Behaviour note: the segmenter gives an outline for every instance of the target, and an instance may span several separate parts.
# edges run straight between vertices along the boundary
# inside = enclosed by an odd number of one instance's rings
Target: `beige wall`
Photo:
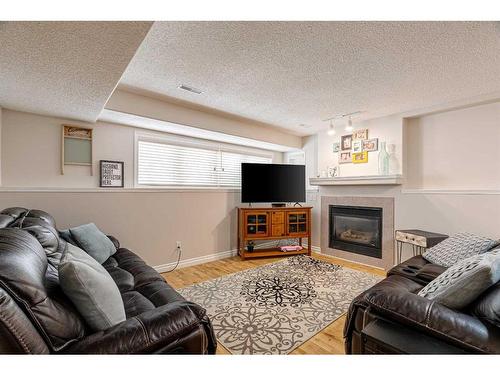
[[[465,231],[500,239],[500,177],[498,172],[500,168],[500,103],[494,103],[422,116],[403,121],[404,127],[402,132],[396,128],[394,133],[403,135],[405,165],[404,172],[409,181],[400,186],[339,186],[321,187],[316,197],[309,193],[309,203],[313,205],[314,218],[318,218],[320,209],[319,197],[324,195],[339,196],[386,196],[395,198],[395,225],[397,229],[414,228],[450,234]],[[313,245],[319,246],[320,232],[318,219],[313,224]],[[330,152],[329,146],[323,144],[323,149],[318,149],[318,156]],[[406,249],[404,257],[411,256],[410,250]]]
[[[224,133],[287,146],[294,148],[300,149],[302,140],[301,137],[286,133],[276,128],[266,125],[215,111],[203,111],[197,108],[184,106],[126,91],[120,90],[116,90],[111,97],[106,105],[106,109],[152,118]]]
[[[344,177],[353,176],[369,176],[378,174],[378,152],[368,152],[368,163],[356,164],[351,163],[343,164],[338,164],[339,153],[333,153],[333,143],[340,142],[342,136],[353,132],[345,132],[345,123],[341,123],[336,126],[337,133],[333,136],[329,136],[326,130],[318,134],[318,167],[317,174],[328,170],[328,167],[339,166],[340,176]],[[368,129],[368,139],[378,138],[379,142],[379,150],[381,142],[385,141],[387,145],[391,144],[395,144],[395,151],[398,162],[397,170],[395,174],[401,174],[403,162],[403,121],[402,117],[396,115],[361,122],[353,124],[355,129]]]
[[[0,207],[21,206],[45,210],[53,214],[60,229],[94,221],[103,231],[116,235],[124,246],[132,249],[142,256],[149,264],[156,266],[174,262],[176,258],[173,253],[176,241],[182,241],[183,260],[216,255],[236,248],[236,207],[240,201],[240,191],[205,189],[201,190],[133,189],[134,133],[136,128],[106,123],[89,124],[3,109],[2,113],[1,160],[3,185],[0,191]],[[60,174],[61,142],[61,127],[62,123],[89,126],[94,128],[94,176],[90,175],[90,167],[66,166],[65,176]],[[125,162],[125,189],[112,191],[98,189],[99,180],[98,163],[99,159],[120,160]],[[282,162],[282,153],[276,152],[274,162]]]
[[[98,160],[116,160],[125,162],[124,174],[126,187],[133,187],[134,128],[106,123],[100,123],[92,124],[7,110],[3,110],[3,118],[1,159],[2,169],[2,186],[7,187],[41,187],[94,188],[99,186],[99,179]],[[93,153],[93,177],[90,173],[90,167],[74,166],[65,166],[65,174],[61,176],[61,126],[65,123],[94,128]]]
[[[235,192],[112,192],[67,192],[0,192],[0,207],[21,206],[45,210],[53,215],[60,229],[79,225],[83,223],[94,222],[101,230],[114,235],[119,239],[122,245],[131,249],[142,256],[148,264],[155,266],[173,262],[176,258],[173,253],[177,241],[182,241],[183,260],[211,255],[236,248],[236,218],[235,207],[240,199],[239,193]]]
[[[500,189],[500,132],[500,103],[496,102],[458,110],[423,116],[409,120],[406,129],[407,140],[406,145],[408,159],[407,188],[437,189]]]
[[[125,187],[130,188],[134,186],[134,136],[136,131],[158,134],[162,133],[114,124],[101,122],[93,124],[8,110],[3,110],[3,119],[1,159],[3,181],[2,186],[7,187],[63,188],[95,188],[99,186],[99,160],[116,160],[125,162]],[[93,175],[90,174],[90,167],[74,166],[65,166],[65,174],[61,176],[61,126],[66,123],[93,128]],[[282,160],[282,153],[273,151],[273,160],[279,164]]]

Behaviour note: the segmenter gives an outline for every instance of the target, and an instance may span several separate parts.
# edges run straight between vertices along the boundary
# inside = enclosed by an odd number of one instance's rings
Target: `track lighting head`
[[[353,129],[352,121],[350,116],[349,115],[348,123],[345,129],[347,131],[352,131]]]
[[[335,135],[336,133],[336,132],[334,128],[333,122],[334,121],[330,120],[330,124],[329,129],[327,132],[328,135],[331,136]]]

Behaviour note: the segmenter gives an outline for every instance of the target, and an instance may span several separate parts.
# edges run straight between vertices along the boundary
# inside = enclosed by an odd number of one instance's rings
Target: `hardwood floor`
[[[270,263],[284,259],[282,258],[269,258],[242,260],[238,257],[232,257],[221,260],[188,267],[176,270],[170,273],[163,273],[162,276],[176,289],[182,288],[197,283]],[[295,349],[291,354],[344,354],[343,337],[343,328],[345,320],[345,315],[342,316],[304,343]],[[378,275],[385,276],[385,271],[375,268],[350,262],[337,258],[317,254],[313,254],[314,257],[332,263],[339,264],[346,267],[367,272]],[[217,354],[231,354],[223,347],[218,344]]]

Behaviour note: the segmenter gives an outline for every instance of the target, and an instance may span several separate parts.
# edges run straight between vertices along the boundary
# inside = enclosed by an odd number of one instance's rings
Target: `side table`
[[[403,244],[406,243],[412,245],[413,256],[421,254],[427,249],[434,246],[440,242],[448,238],[448,235],[437,233],[413,229],[407,230],[396,230],[395,235],[397,255],[397,264],[401,263],[401,259]]]

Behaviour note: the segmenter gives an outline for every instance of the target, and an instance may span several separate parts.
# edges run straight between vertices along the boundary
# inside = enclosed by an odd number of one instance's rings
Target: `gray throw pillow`
[[[472,234],[466,233],[458,233],[448,238],[426,251],[423,255],[425,259],[432,263],[447,267],[453,266],[455,264],[460,261],[475,255],[483,253],[498,245],[498,241]]]
[[[126,318],[123,301],[118,288],[114,281],[109,274],[100,264],[81,249],[67,242],[66,249],[61,259],[59,266],[59,277],[60,285],[64,293],[73,303],[85,320],[89,327],[95,331],[103,330],[115,325],[125,320]]]
[[[495,250],[490,252],[473,256],[464,260],[449,268],[421,290],[419,291],[418,295],[438,302],[453,309],[460,309],[465,307],[475,300],[482,293],[500,280],[500,250]]]
[[[105,262],[108,258],[116,252],[116,249],[113,243],[105,234],[100,231],[94,223],[90,223],[69,229],[71,235],[78,245],[81,248],[101,264]]]

